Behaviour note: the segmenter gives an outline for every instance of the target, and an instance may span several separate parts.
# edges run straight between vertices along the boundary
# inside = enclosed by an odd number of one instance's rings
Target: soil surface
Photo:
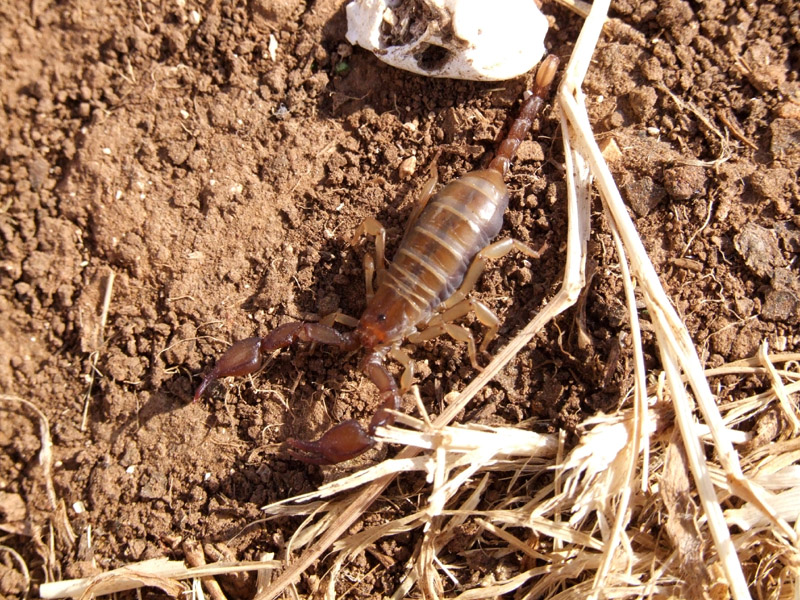
[[[380,447],[343,466],[319,468],[292,459],[282,442],[290,437],[313,439],[344,418],[368,420],[378,399],[374,387],[358,370],[358,356],[300,346],[278,354],[252,379],[219,382],[201,402],[192,403],[193,389],[229,343],[298,319],[315,320],[336,310],[357,317],[365,306],[362,259],[372,243],[347,244],[364,217],[377,217],[387,228],[390,257],[435,158],[440,182],[485,165],[533,76],[496,84],[428,79],[395,70],[345,40],[346,22],[342,0],[148,1],[120,3],[39,0],[3,3],[0,18],[0,391],[35,404],[50,420],[55,492],[76,538],[64,527],[49,528],[54,511],[39,461],[39,421],[32,411],[6,396],[0,404],[0,517],[4,538],[28,562],[34,581],[80,577],[152,557],[183,558],[182,540],[203,541],[208,560],[251,560],[268,551],[281,557],[299,520],[287,519],[245,527],[261,517],[260,506],[316,488],[319,484],[397,451]],[[617,1],[584,87],[593,124],[653,262],[709,367],[752,355],[765,339],[773,350],[800,351],[800,204],[797,179],[800,162],[800,28],[796,1]],[[535,418],[542,430],[572,432],[586,416],[620,407],[633,381],[619,266],[597,202],[590,248],[594,276],[582,306],[561,316],[473,401],[461,419],[507,425]],[[501,316],[502,326],[490,354],[516,333],[557,290],[563,269],[566,224],[563,155],[556,109],[549,108],[520,152],[508,178],[511,200],[503,232],[544,251],[537,261],[513,254],[490,265],[475,293]],[[463,346],[443,337],[412,348],[421,395],[430,413],[439,413],[446,393],[463,388],[475,375]],[[352,565],[339,591],[371,597],[391,595],[418,540],[408,534],[367,553]],[[566,63],[582,20],[546,1],[553,25],[545,44]],[[0,594],[12,598],[23,591],[14,561],[0,560]],[[327,569],[323,560],[298,584],[301,595],[312,594]],[[253,580],[224,581],[229,597],[251,597]],[[659,369],[658,354],[643,313],[648,367]],[[401,510],[389,501],[372,507],[378,513]],[[591,345],[580,344],[579,329],[587,331]],[[752,391],[769,386],[754,377]],[[482,328],[467,318],[479,340]]]

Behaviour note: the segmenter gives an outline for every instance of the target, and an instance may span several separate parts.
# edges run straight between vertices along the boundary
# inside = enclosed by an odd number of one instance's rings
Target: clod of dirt
[[[791,170],[781,167],[776,167],[767,169],[763,168],[758,170],[751,175],[750,182],[754,192],[763,200],[771,201],[774,205],[778,214],[784,215],[792,213],[791,204],[792,187],[795,178]]]
[[[296,11],[302,10],[301,6],[303,3],[296,0],[252,0],[249,4],[249,8],[255,22],[261,25],[261,21],[267,21],[273,24],[285,24]]]
[[[12,528],[19,523],[20,529],[17,533],[23,533],[25,530],[25,521],[27,517],[27,508],[24,500],[19,494],[4,492],[0,492],[0,521],[5,525],[3,526]]]
[[[122,382],[129,381],[137,381],[144,375],[145,366],[139,358],[127,356],[118,350],[114,349],[109,351],[108,355],[104,363],[107,375],[116,381]]]
[[[735,248],[750,269],[757,275],[764,278],[771,277],[777,267],[784,267],[784,260],[779,248],[777,237],[774,232],[752,223],[747,223],[739,234],[735,235],[734,242]]]
[[[663,82],[664,75],[662,66],[658,58],[653,56],[642,61],[639,65],[639,69],[642,74],[648,81],[657,82]]]
[[[674,199],[679,200],[687,200],[704,192],[706,183],[706,177],[704,169],[698,166],[686,165],[666,169],[664,173],[664,182],[667,193]]]
[[[787,69],[780,61],[777,55],[766,40],[757,40],[748,46],[744,54],[743,62],[746,66],[745,75],[752,85],[762,92],[773,91],[786,81]]]
[[[800,229],[794,224],[786,222],[776,224],[775,230],[785,251],[791,253],[800,254]]]
[[[0,564],[0,593],[5,597],[22,597],[26,589],[26,582],[23,574],[3,564]]]
[[[142,486],[140,489],[139,494],[141,498],[155,500],[165,497],[168,491],[168,479],[164,473],[156,472],[143,478]]]
[[[789,155],[795,155],[800,153],[800,121],[793,119],[780,118],[773,121],[770,125],[771,139],[770,150],[775,160],[779,160]]]
[[[631,111],[638,122],[642,123],[650,120],[655,113],[655,107],[658,97],[654,87],[646,86],[631,91],[628,95],[628,100]]]
[[[697,35],[699,31],[699,24],[689,3],[682,0],[661,0],[656,19],[660,25],[668,30],[679,44],[686,45],[690,44]]]
[[[28,156],[30,152],[30,149],[18,139],[12,138],[7,144],[3,150],[5,157],[12,159]]]

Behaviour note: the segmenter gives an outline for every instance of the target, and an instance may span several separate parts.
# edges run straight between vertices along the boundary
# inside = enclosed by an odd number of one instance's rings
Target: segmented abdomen
[[[409,320],[415,324],[427,318],[436,307],[459,287],[474,256],[498,234],[502,226],[503,215],[508,203],[508,193],[501,174],[493,170],[481,170],[471,172],[449,183],[433,197],[405,237],[386,273],[382,286],[391,286],[397,294],[407,302]]]

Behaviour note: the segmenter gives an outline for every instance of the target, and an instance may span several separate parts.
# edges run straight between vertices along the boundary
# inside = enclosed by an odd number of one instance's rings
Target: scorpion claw
[[[261,367],[262,361],[261,350],[262,338],[252,337],[234,343],[217,362],[213,369],[203,379],[194,394],[194,401],[198,400],[209,386],[218,379],[230,376],[242,376],[254,373]]]
[[[310,464],[327,465],[343,462],[356,457],[375,445],[375,441],[356,420],[347,420],[337,425],[328,431],[317,441],[308,441],[292,439],[285,441],[290,448],[290,453],[294,458]]]

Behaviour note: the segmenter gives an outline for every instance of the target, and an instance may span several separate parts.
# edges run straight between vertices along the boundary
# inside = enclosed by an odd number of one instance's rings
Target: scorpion
[[[452,322],[472,312],[487,330],[480,348],[484,351],[499,329],[499,319],[484,303],[467,297],[483,270],[488,259],[500,258],[515,249],[537,259],[540,254],[518,240],[507,238],[489,243],[499,233],[510,196],[503,180],[520,144],[532,126],[532,122],[542,109],[558,65],[558,58],[550,54],[541,64],[529,95],[486,169],[472,171],[450,182],[434,195],[435,173],[425,185],[393,260],[386,268],[384,264],[385,231],[377,220],[368,217],[357,229],[350,243],[354,244],[364,233],[375,237],[375,257],[364,256],[367,305],[359,320],[340,313],[334,313],[318,322],[290,322],[279,326],[262,337],[252,337],[235,342],[219,359],[197,388],[193,398],[196,402],[217,378],[249,376],[261,368],[263,357],[298,341],[333,345],[346,352],[365,349],[366,354],[360,363],[360,370],[377,386],[381,402],[366,428],[351,418],[335,425],[315,441],[287,439],[292,457],[314,464],[335,464],[355,458],[374,446],[376,428],[394,424],[394,414],[401,406],[401,391],[409,388],[413,380],[413,367],[409,355],[399,347],[404,339],[414,344],[445,334],[467,345],[471,363],[478,371],[475,342],[471,331]],[[387,356],[397,360],[404,369],[400,386],[383,363]],[[343,333],[332,327],[336,322],[354,328]]]

